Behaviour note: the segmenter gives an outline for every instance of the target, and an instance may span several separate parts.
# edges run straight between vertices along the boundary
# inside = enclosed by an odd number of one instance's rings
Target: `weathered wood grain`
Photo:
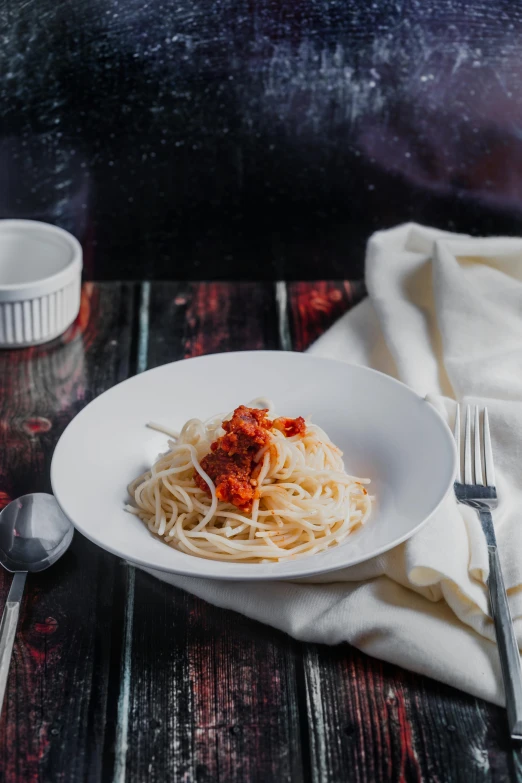
[[[362,783],[385,783],[392,781],[417,781],[440,783],[521,780],[519,750],[511,748],[504,711],[484,702],[436,682],[373,659],[346,645],[334,648],[316,645],[307,647],[302,657],[310,730],[312,780],[316,783],[343,783],[348,779]],[[287,284],[288,316],[295,350],[304,350],[337,318],[363,295],[363,286],[344,282]]]
[[[325,331],[344,313],[360,301],[365,296],[365,287],[362,281],[315,281],[287,283],[288,313],[291,329],[292,347],[296,350],[304,350]]]
[[[441,684],[372,659],[345,645],[335,648],[311,647],[304,658],[308,708],[312,721],[312,768],[314,781],[344,781],[347,770],[353,770],[353,780],[368,783],[394,780],[481,783],[492,780],[509,780],[510,758],[507,752],[501,752],[498,745],[499,737],[508,730],[503,711]],[[495,730],[494,754],[497,766],[497,775],[493,775],[490,762],[491,740],[487,737],[490,730]]]
[[[238,615],[218,609],[137,571],[135,578],[133,629],[131,653],[131,688],[125,778],[129,783],[163,783],[183,781],[242,783],[246,781],[303,781],[303,770],[295,672],[296,645],[289,638]],[[271,284],[229,283],[190,284],[189,283],[153,285],[149,313],[148,366],[153,366],[186,356],[235,349],[277,348],[278,336],[274,289]]]
[[[269,283],[226,283],[220,282],[198,283],[183,282],[173,283],[153,284],[153,295],[150,305],[150,337],[148,349],[148,366],[154,366],[181,358],[225,351],[265,349],[274,349],[278,347],[278,336],[277,319],[273,285]]]
[[[100,779],[113,622],[113,589],[118,561],[76,533],[71,548],[61,561],[47,571],[28,579],[0,727],[0,779],[5,783],[71,783]],[[26,350],[0,353],[0,504],[30,491],[50,491],[49,466],[55,443],[70,419],[95,396],[127,376],[129,367],[133,292],[133,286],[113,284],[99,286],[88,284],[84,287],[79,320],[63,337],[50,345]],[[2,607],[11,578],[3,570],[0,574],[0,598]]]

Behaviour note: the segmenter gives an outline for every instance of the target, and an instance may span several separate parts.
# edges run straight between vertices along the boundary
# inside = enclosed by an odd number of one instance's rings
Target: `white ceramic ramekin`
[[[78,240],[66,231],[52,225],[38,221],[9,219],[0,221],[0,348],[17,348],[45,343],[61,335],[74,321],[78,315],[80,304],[82,261],[82,249]]]

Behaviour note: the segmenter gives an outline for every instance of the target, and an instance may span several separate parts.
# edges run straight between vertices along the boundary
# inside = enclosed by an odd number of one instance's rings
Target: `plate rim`
[[[419,532],[434,516],[452,491],[457,463],[457,451],[455,441],[449,425],[438,410],[427,399],[403,382],[379,370],[332,357],[320,356],[299,351],[252,349],[253,350],[225,351],[179,359],[156,366],[126,378],[98,395],[73,417],[62,433],[54,449],[50,469],[50,479],[53,494],[62,511],[76,529],[90,541],[104,550],[133,565],[152,573],[157,572],[196,579],[206,579],[222,581],[295,581],[312,576],[336,572],[366,562],[387,552],[400,545]],[[199,362],[212,358],[234,355],[247,355],[257,354],[282,356],[290,354],[304,359],[347,366],[358,371],[382,376],[387,381],[401,386],[416,399],[429,405],[429,409],[442,426],[451,445],[452,463],[448,484],[439,501],[429,514],[407,533],[373,551],[370,556],[363,555],[351,559],[348,564],[336,564],[329,567],[324,565],[313,567],[313,556],[299,560],[303,565],[303,573],[292,575],[253,572],[247,576],[242,572],[205,575],[182,567],[171,568],[161,565],[151,565],[149,561],[136,557],[129,557],[124,555],[114,547],[101,543],[70,516],[64,507],[56,490],[56,477],[57,453],[67,431],[81,419],[88,409],[92,409],[101,399],[110,396],[123,386],[141,377],[180,363]],[[230,568],[254,568],[259,564],[225,563]],[[202,562],[222,562],[195,557],[190,560]],[[275,563],[270,565],[277,567]]]

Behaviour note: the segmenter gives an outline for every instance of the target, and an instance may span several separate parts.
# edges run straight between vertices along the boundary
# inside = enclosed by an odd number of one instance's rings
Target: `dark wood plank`
[[[135,579],[128,737],[124,779],[130,783],[162,783],[184,781],[240,783],[302,781],[304,777],[301,753],[295,667],[296,644],[286,636],[233,613],[223,611],[136,571]],[[153,366],[185,356],[235,349],[276,348],[279,341],[274,289],[271,284],[234,283],[153,285],[150,303],[148,365]]]
[[[316,783],[343,783],[349,773],[354,781],[377,783],[391,781],[440,781],[444,783],[518,779],[519,753],[510,746],[504,711],[494,706],[436,682],[373,659],[346,645],[334,648],[314,645],[304,650],[303,659],[310,723],[312,780]],[[318,283],[288,283],[287,288],[288,312],[294,350],[304,350],[338,317],[360,298],[364,290],[361,284],[338,281]]]
[[[272,284],[211,282],[205,283],[154,283],[150,309],[150,336],[148,354],[148,366],[154,366],[181,358],[224,351],[266,349],[274,349],[278,347],[277,315]]]
[[[360,301],[365,296],[365,287],[363,281],[314,281],[313,283],[307,282],[297,282],[287,284],[288,298],[288,313],[294,350],[304,350],[325,331],[344,313]]]
[[[366,783],[378,783],[393,780],[481,783],[492,780],[510,780],[511,763],[507,740],[508,732],[504,711],[436,682],[370,658],[346,645],[338,647],[310,646],[304,657],[307,697],[312,723],[312,768],[314,781],[345,781],[347,769],[356,771],[352,779]],[[491,755],[495,757],[496,775],[491,768]]]
[[[17,637],[0,728],[0,779],[6,783],[57,782],[70,783],[100,780],[112,635],[114,583],[118,567],[117,560],[76,533],[71,547],[62,560],[46,572],[29,577]],[[49,466],[55,443],[70,419],[95,396],[127,376],[129,369],[133,286],[116,284],[88,285],[84,286],[79,320],[63,337],[50,345],[26,350],[0,353],[0,497],[2,505],[22,494],[33,491],[50,491]],[[0,599],[3,606],[11,577],[0,571]]]

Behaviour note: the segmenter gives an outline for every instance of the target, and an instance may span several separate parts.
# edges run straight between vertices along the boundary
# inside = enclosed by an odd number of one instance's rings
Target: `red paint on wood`
[[[56,632],[58,625],[58,623],[56,619],[52,617],[48,617],[44,622],[36,622],[34,625],[34,629],[37,633],[45,635],[50,635]]]
[[[7,492],[3,491],[0,490],[0,509],[4,508],[6,506],[11,502],[12,498]]]
[[[400,783],[409,783],[414,780],[422,781],[422,776],[414,745],[411,724],[407,711],[404,697],[401,690],[397,690],[395,697],[395,705],[392,707],[389,700],[389,707],[395,714],[394,718],[398,726],[400,742],[400,762],[398,770],[398,779]]]
[[[24,421],[22,425],[25,431],[32,435],[36,435],[47,432],[51,429],[52,425],[48,418],[41,417],[30,417]]]
[[[189,660],[189,679],[192,684],[192,719],[196,730],[194,734],[194,754],[209,780],[241,781],[246,780],[290,780],[294,774],[299,780],[300,756],[292,756],[292,748],[298,754],[298,740],[295,734],[295,680],[290,656],[286,656],[288,641],[266,626],[259,626],[240,616],[217,609],[193,598],[188,598],[189,603],[196,601],[196,612],[191,613]]]
[[[3,756],[2,773],[2,780],[11,783],[39,783],[43,779],[41,773],[41,764],[48,752],[49,744],[49,722],[43,718],[41,699],[46,697],[42,690],[42,683],[45,683],[49,672],[56,672],[61,659],[62,645],[49,645],[48,634],[38,637],[36,630],[39,623],[33,623],[31,629],[30,616],[37,607],[39,600],[39,593],[31,590],[30,582],[26,589],[26,594],[21,611],[11,665],[11,673],[3,709],[1,725],[1,734],[6,747],[10,751]],[[54,618],[47,618],[44,623],[46,629],[51,627],[50,622]],[[16,676],[17,689],[12,688]],[[53,704],[48,704],[49,712],[52,712]]]
[[[271,298],[267,300],[267,287],[263,284],[247,282],[234,284],[219,282],[192,284],[186,294],[178,294],[174,301],[179,303],[186,299],[185,321],[186,325],[185,334],[184,355],[188,357],[231,350],[254,350],[269,347],[274,347],[266,337],[276,333],[277,329],[275,306]]]
[[[295,350],[304,350],[348,310],[362,298],[364,289],[360,282],[338,281],[315,281],[313,282],[296,282],[288,283],[289,315]]]

